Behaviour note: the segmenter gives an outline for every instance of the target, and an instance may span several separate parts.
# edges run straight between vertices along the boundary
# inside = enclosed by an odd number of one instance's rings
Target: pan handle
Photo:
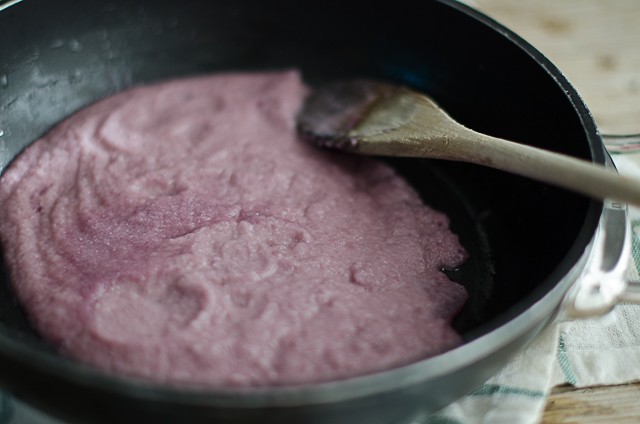
[[[592,247],[587,264],[577,282],[567,294],[564,302],[563,315],[568,319],[602,316],[612,310],[617,303],[640,303],[640,284],[627,281],[626,274],[631,256],[632,240],[632,234],[628,206],[623,203],[606,200],[598,229],[592,243]],[[608,150],[613,153],[640,151],[640,134],[624,136],[602,136]],[[615,169],[615,165],[608,154],[606,160],[606,166]]]
[[[626,204],[606,200],[598,229],[592,243],[592,248],[586,266],[576,283],[568,293],[565,299],[563,312],[567,319],[601,316],[612,310],[617,303],[621,302],[628,292],[629,284],[625,277],[631,250],[631,232]]]
[[[623,135],[602,135],[602,138],[608,151],[614,154],[634,153],[636,154],[640,153],[640,133],[635,134]],[[629,282],[626,290],[621,294],[620,301],[628,303],[640,303],[640,281]],[[630,214],[637,217],[639,212],[636,210]]]

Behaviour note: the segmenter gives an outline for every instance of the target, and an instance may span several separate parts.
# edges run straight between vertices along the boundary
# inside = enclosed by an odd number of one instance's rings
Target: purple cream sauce
[[[456,268],[467,255],[448,227],[448,217],[425,206],[415,191],[386,164],[375,160],[317,150],[296,139],[295,116],[307,91],[296,71],[272,73],[226,74],[179,80],[128,90],[88,107],[64,121],[20,155],[0,180],[0,234],[15,291],[36,329],[65,355],[108,371],[158,382],[204,386],[268,386],[318,382],[365,374],[407,364],[442,352],[461,343],[450,322],[468,297],[463,287],[446,279],[440,268]]]

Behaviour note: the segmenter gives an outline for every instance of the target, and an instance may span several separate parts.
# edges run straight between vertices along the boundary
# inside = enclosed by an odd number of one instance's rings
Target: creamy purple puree
[[[161,382],[215,386],[261,386],[316,382],[364,374],[405,364],[448,350],[461,342],[449,322],[466,300],[466,290],[446,278],[440,268],[459,266],[467,255],[448,227],[448,217],[425,206],[412,188],[387,165],[375,160],[321,151],[296,140],[295,116],[307,91],[297,72],[222,75],[180,80],[128,90],[88,107],[63,122],[19,156],[0,182],[0,231],[15,290],[36,329],[65,354],[102,369]]]

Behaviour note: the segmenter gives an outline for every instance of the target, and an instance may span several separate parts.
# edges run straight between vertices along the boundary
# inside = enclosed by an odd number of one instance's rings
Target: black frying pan
[[[0,12],[0,162],[4,168],[22,149],[75,110],[129,86],[180,76],[222,71],[300,68],[308,84],[349,77],[377,78],[407,84],[428,92],[458,121],[481,132],[604,163],[605,153],[592,119],[572,87],[548,61],[518,37],[477,12],[451,1],[396,1],[377,7],[344,0],[335,5],[324,2],[285,1],[69,0],[26,0]],[[560,189],[504,173],[467,164],[397,159],[393,163],[412,183],[429,203],[449,214],[472,258],[459,270],[447,270],[450,276],[466,286],[472,297],[455,324],[466,344],[440,356],[387,372],[327,384],[251,391],[187,392],[106,375],[60,357],[34,333],[13,296],[6,275],[0,285],[0,384],[21,399],[60,417],[79,422],[209,422],[267,422],[394,423],[412,419],[419,412],[434,411],[479,386],[548,322],[564,295],[598,225],[602,204]]]

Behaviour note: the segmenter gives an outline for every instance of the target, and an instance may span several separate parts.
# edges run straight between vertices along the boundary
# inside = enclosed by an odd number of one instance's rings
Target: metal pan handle
[[[632,231],[627,204],[617,202],[605,201],[599,227],[594,238],[591,252],[586,266],[574,287],[568,293],[564,303],[564,313],[567,318],[583,318],[603,315],[612,310],[617,303],[640,303],[640,284],[627,281],[626,277],[627,269],[631,257],[632,241]],[[603,136],[607,149],[613,153],[627,152],[636,150],[640,152],[640,134],[622,136]],[[611,158],[607,155],[606,166],[616,168]]]
[[[602,135],[603,140],[608,150],[613,153],[623,153],[638,152],[640,155],[640,132],[639,134],[621,135]],[[640,303],[640,281],[629,282],[626,290],[621,294],[620,301],[624,303]]]

